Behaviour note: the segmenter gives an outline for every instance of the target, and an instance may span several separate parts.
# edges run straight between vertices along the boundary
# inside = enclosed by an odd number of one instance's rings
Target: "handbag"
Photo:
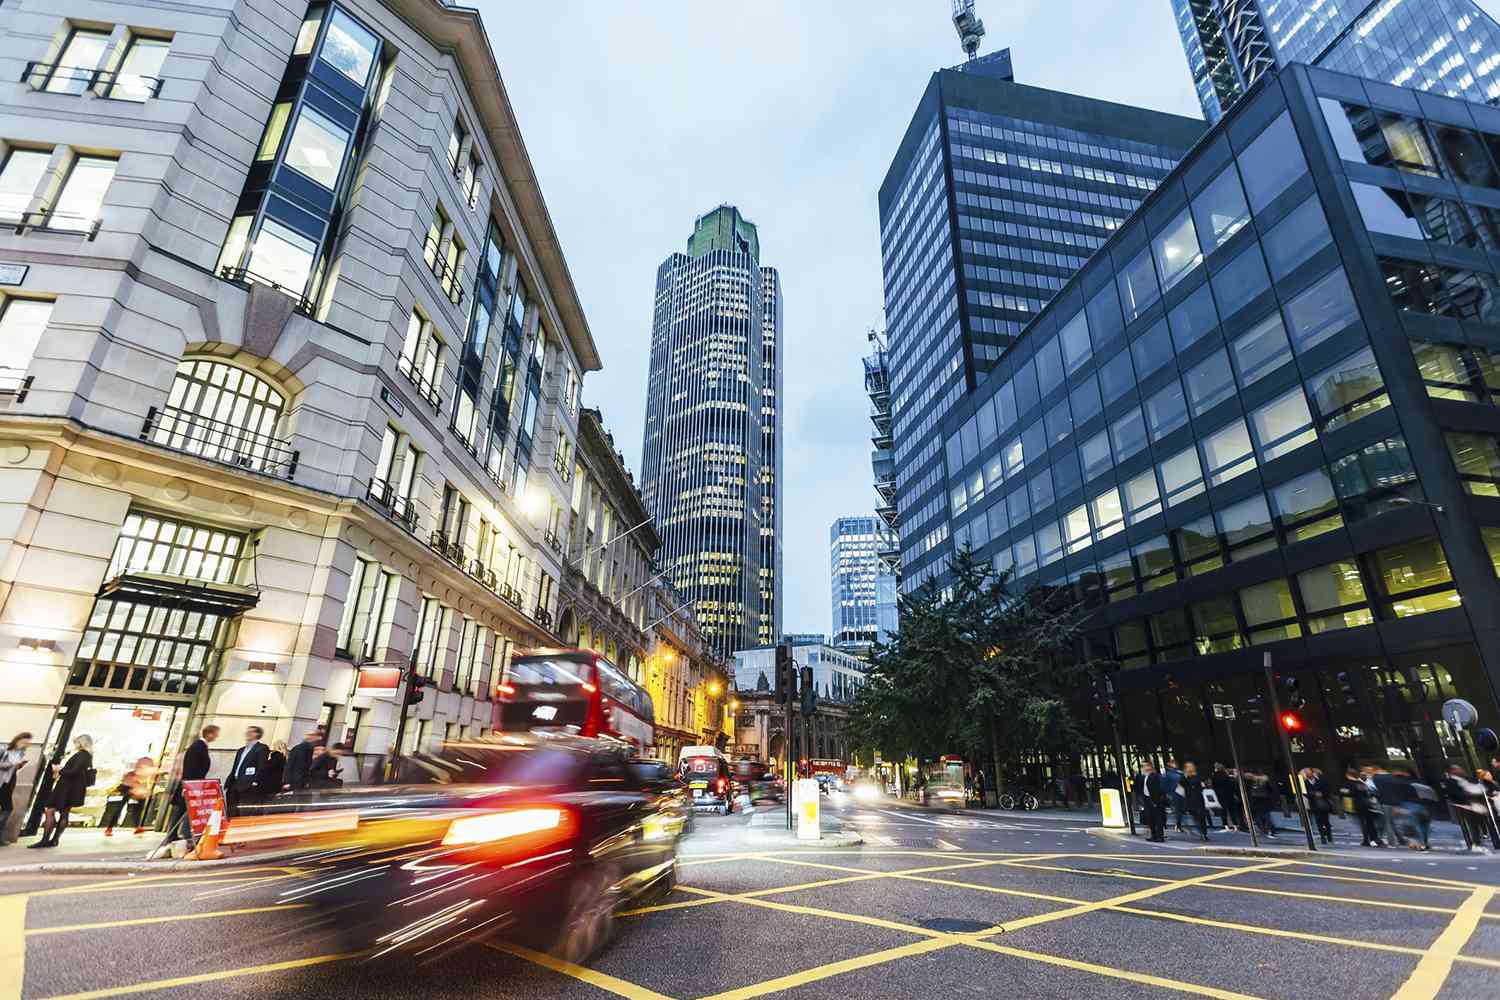
[[[85,787],[92,787],[96,782],[98,773],[96,768],[91,767],[84,770],[84,783]]]

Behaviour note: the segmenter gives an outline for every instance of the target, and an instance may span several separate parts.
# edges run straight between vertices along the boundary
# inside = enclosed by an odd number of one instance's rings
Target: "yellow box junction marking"
[[[1455,960],[1477,926],[1496,889],[1486,887],[1475,890],[1460,906],[1456,915],[1438,938],[1426,952],[1406,981],[1394,995],[1393,1000],[1429,1000],[1437,995],[1445,982]]]

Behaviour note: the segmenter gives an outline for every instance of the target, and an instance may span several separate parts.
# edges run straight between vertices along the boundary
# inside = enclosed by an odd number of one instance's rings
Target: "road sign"
[[[1215,719],[1226,720],[1233,721],[1236,717],[1234,706],[1229,705],[1213,704],[1213,715]]]
[[[221,783],[217,778],[204,780],[186,780],[182,782],[183,795],[187,805],[192,834],[195,838],[202,836],[209,826],[211,818],[216,812],[221,818],[225,812],[225,806]]]
[[[1462,699],[1449,699],[1442,705],[1442,717],[1457,730],[1471,729],[1477,722],[1477,711],[1471,703]]]

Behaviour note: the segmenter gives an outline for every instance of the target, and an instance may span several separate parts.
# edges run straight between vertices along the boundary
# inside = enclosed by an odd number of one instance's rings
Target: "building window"
[[[456,118],[451,131],[447,149],[447,164],[454,176],[458,178],[462,162],[462,154],[468,139],[468,131],[460,118]]]
[[[1229,241],[1250,220],[1250,213],[1235,166],[1229,165],[1192,200],[1191,208],[1197,231],[1205,254],[1211,253]]]
[[[1219,350],[1186,373],[1184,377],[1187,398],[1194,418],[1201,417],[1210,409],[1234,395],[1235,383],[1226,351]]]
[[[1308,628],[1313,634],[1372,623],[1373,619],[1357,564],[1352,560],[1342,560],[1298,574],[1297,582],[1303,605],[1308,615]]]
[[[274,160],[281,144],[293,104],[289,101],[274,104],[255,157],[255,162],[264,162]]]
[[[1164,501],[1169,507],[1183,502],[1202,493],[1204,489],[1201,464],[1195,447],[1189,446],[1159,465]]]
[[[1239,155],[1239,163],[1250,208],[1258,213],[1307,171],[1307,165],[1288,112],[1284,112]]]
[[[99,219],[106,191],[114,176],[118,160],[113,158],[94,156],[77,156],[74,161],[60,192],[49,214],[48,228],[85,233],[91,230]]]
[[[419,673],[428,678],[440,678],[447,652],[448,629],[451,625],[451,610],[442,605],[436,597],[424,596],[421,603],[418,634],[415,649],[414,666]]]
[[[1320,430],[1327,433],[1390,405],[1380,370],[1368,346],[1314,376],[1307,384],[1308,393],[1318,414]]]
[[[1492,274],[1464,269],[1381,257],[1380,263],[1388,292],[1399,310],[1462,319],[1475,319],[1496,323],[1497,280]]]
[[[1148,591],[1161,588],[1176,582],[1178,577],[1175,561],[1166,536],[1159,536],[1133,546],[1132,552],[1137,572],[1144,590]]]
[[[1234,340],[1230,346],[1236,372],[1241,386],[1246,388],[1290,360],[1292,356],[1291,348],[1280,315],[1274,313]]]
[[[455,673],[454,690],[460,693],[470,693],[475,679],[474,674],[475,663],[478,655],[479,635],[479,624],[473,619],[464,616],[462,623],[459,657]]]
[[[45,175],[52,151],[12,147],[0,168],[0,215],[9,220],[21,220],[26,214]]]
[[[1442,546],[1436,538],[1428,537],[1377,551],[1373,556],[1373,567],[1390,612],[1396,617],[1408,617],[1459,606],[1462,599],[1452,584],[1452,577]]]
[[[1331,477],[1349,521],[1353,522],[1398,508],[1401,499],[1421,499],[1423,495],[1404,439],[1399,437],[1375,442],[1355,452],[1336,459],[1330,466]]]
[[[335,69],[361,88],[368,83],[380,41],[369,31],[341,10],[335,7],[320,52],[320,60]]]
[[[237,582],[239,561],[245,537],[240,534],[141,512],[133,512],[127,515],[120,531],[105,579],[112,580],[127,574],[147,573],[181,577],[210,583],[229,584]]]
[[[352,137],[348,130],[307,104],[303,104],[299,112],[289,140],[284,161],[286,165],[331,191],[336,187]]]
[[[1333,241],[1318,198],[1314,195],[1308,198],[1285,218],[1264,234],[1262,243],[1272,276],[1275,280],[1280,281],[1300,265]]]
[[[1301,388],[1297,387],[1252,412],[1249,418],[1262,462],[1269,462],[1316,440],[1311,415]]]
[[[1464,487],[1470,494],[1493,497],[1500,496],[1500,444],[1494,436],[1478,434],[1448,431],[1445,435],[1447,446]]]
[[[1338,268],[1292,299],[1284,308],[1286,323],[1294,348],[1301,354],[1359,321],[1359,313],[1343,268]]]
[[[1196,655],[1203,656],[1240,649],[1245,645],[1232,599],[1228,597],[1221,597],[1196,603],[1190,606],[1189,611],[1194,627],[1193,645]]]
[[[110,35],[108,31],[88,29],[75,29],[69,34],[56,62],[39,87],[47,92],[79,95],[83,93],[96,81],[95,72],[101,64],[108,47]]]
[[[1171,535],[1177,552],[1177,557],[1187,576],[1197,576],[1223,567],[1224,561],[1219,539],[1211,517],[1205,516],[1172,531]]]
[[[423,398],[433,405],[440,407],[442,398],[440,387],[443,377],[445,344],[432,323],[416,308],[410,314],[397,369],[414,384]]]
[[[300,298],[310,277],[317,246],[315,241],[296,232],[276,220],[267,218],[263,222],[250,253],[248,272],[243,277],[286,291]]]
[[[1158,269],[1162,276],[1163,292],[1169,290],[1201,263],[1202,256],[1194,223],[1188,210],[1184,209],[1153,241],[1152,246]]]
[[[1287,543],[1308,539],[1343,526],[1343,520],[1330,478],[1324,470],[1316,469],[1294,479],[1271,488],[1268,493],[1280,532]]]
[[[83,633],[68,682],[71,686],[182,695],[194,695],[202,678],[211,671],[219,655],[228,619],[215,615],[111,599],[98,598]]]
[[[21,378],[31,365],[37,347],[50,319],[54,303],[50,300],[11,298],[0,301],[0,380]]]
[[[106,95],[113,99],[142,102],[157,94],[161,85],[161,71],[170,47],[170,41],[162,38],[132,35]]]
[[[1251,497],[1218,511],[1215,516],[1216,527],[1228,551],[1230,561],[1241,561],[1276,548],[1275,531],[1266,500],[1263,495],[1257,494]]]
[[[1482,346],[1413,341],[1411,347],[1428,394],[1432,398],[1481,403],[1494,403],[1500,388],[1500,367],[1495,354]]]
[[[1217,486],[1256,468],[1256,463],[1252,448],[1250,436],[1243,420],[1237,419],[1229,425],[1205,437],[1201,444],[1204,464],[1209,486]]]
[[[352,572],[336,646],[338,651],[362,661],[373,660],[382,639],[381,635],[395,599],[399,577],[395,574],[385,571],[373,560],[357,558]]]
[[[1285,579],[1274,579],[1239,591],[1240,603],[1249,632],[1251,645],[1299,637],[1302,633],[1288,583]]]
[[[242,369],[215,361],[187,359],[180,362],[167,400],[150,431],[151,442],[216,461],[264,472],[281,472],[290,455],[284,443],[275,436],[283,411],[284,397],[264,381]]]

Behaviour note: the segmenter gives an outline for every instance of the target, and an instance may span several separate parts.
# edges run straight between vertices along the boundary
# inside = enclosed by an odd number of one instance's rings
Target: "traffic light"
[[[1285,676],[1282,681],[1286,694],[1287,703],[1294,709],[1300,709],[1305,707],[1307,701],[1300,691],[1300,681],[1294,676]]]
[[[779,701],[790,701],[796,697],[796,674],[789,644],[782,643],[775,646],[775,692]]]
[[[805,716],[812,716],[816,713],[817,698],[816,687],[814,683],[812,667],[803,666],[800,671],[801,713]]]
[[[1281,713],[1280,718],[1281,726],[1287,733],[1291,734],[1300,733],[1303,729],[1303,722],[1299,713],[1288,710]]]
[[[1112,686],[1106,678],[1101,686],[1097,679],[1093,692],[1093,706],[1104,715],[1107,720],[1113,720],[1116,715],[1116,707],[1112,695]]]
[[[1257,725],[1264,725],[1263,699],[1262,696],[1256,695],[1248,699],[1247,704],[1247,716],[1251,723]]]
[[[1344,698],[1346,705],[1357,705],[1358,699],[1351,674],[1346,671],[1339,671],[1336,676],[1337,681]]]
[[[418,704],[423,700],[426,688],[431,680],[412,671],[409,676],[405,695],[404,706],[408,707]]]

